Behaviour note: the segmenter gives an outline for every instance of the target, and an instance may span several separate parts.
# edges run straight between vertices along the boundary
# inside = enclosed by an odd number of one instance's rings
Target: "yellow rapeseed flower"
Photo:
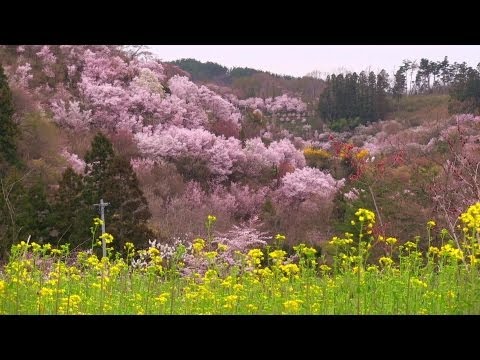
[[[416,243],[410,242],[412,241],[407,241],[404,245],[404,246],[407,250],[414,249],[417,247]]]
[[[218,243],[217,247],[218,251],[219,251],[223,252],[228,250],[228,246],[224,244]]]
[[[295,264],[287,264],[285,265],[280,265],[280,269],[285,272],[287,276],[298,274],[300,270],[298,266]]]
[[[103,234],[99,236],[100,239],[105,240],[105,243],[108,244],[112,243],[114,239],[113,235],[110,234],[106,232],[106,233]]]
[[[194,250],[194,252],[199,253],[204,249],[205,245],[205,240],[200,238],[196,238],[194,241],[192,246]]]
[[[428,253],[435,254],[439,254],[440,250],[438,247],[430,246],[428,250]]]
[[[414,278],[411,279],[411,284],[415,286],[420,287],[426,288],[428,287],[427,283],[426,283],[423,281],[419,279],[414,277]]]
[[[39,291],[39,295],[42,297],[53,296],[54,292],[54,290],[49,288],[44,287]]]
[[[319,266],[320,270],[324,272],[327,272],[331,270],[331,267],[325,264],[323,264]]]
[[[219,254],[215,251],[210,251],[205,253],[205,257],[211,261],[213,261],[218,255]]]
[[[463,223],[464,225],[464,229],[475,229],[480,227],[480,202],[478,202],[468,208],[466,212],[462,213],[459,217],[459,218]]]
[[[379,260],[380,265],[387,267],[391,266],[393,264],[393,260],[389,257],[381,257]]]
[[[166,292],[162,293],[154,299],[156,303],[160,305],[164,305],[168,300],[168,298],[170,294]]]
[[[442,256],[454,258],[460,260],[462,260],[464,255],[462,250],[455,248],[451,245],[449,244],[445,244],[447,245],[442,246],[439,253],[441,257]]]
[[[288,300],[283,303],[283,305],[286,311],[295,313],[299,311],[300,307],[303,302],[304,301],[298,300]]]
[[[317,252],[318,251],[314,248],[310,247],[306,247],[302,249],[302,253],[308,257],[314,257]]]
[[[34,242],[32,242],[32,249],[33,253],[37,253],[41,251],[42,247],[42,246]]]
[[[396,238],[392,237],[388,237],[385,241],[386,241],[386,243],[390,245],[395,245],[393,244],[397,243],[398,240]]]
[[[269,255],[273,260],[281,262],[279,261],[281,261],[285,258],[286,254],[286,252],[282,250],[276,250],[270,253],[269,254]]]
[[[207,218],[208,223],[211,224],[215,222],[216,222],[217,219],[216,216],[210,215],[208,215]]]
[[[233,286],[233,290],[236,292],[241,292],[244,288],[245,287],[241,284],[236,284]]]
[[[428,228],[432,228],[436,226],[436,224],[434,220],[431,220],[427,222],[427,226]]]
[[[247,255],[253,263],[253,265],[258,265],[260,264],[262,259],[264,258],[263,253],[260,249],[253,249],[249,251]]]
[[[160,255],[160,251],[157,248],[153,247],[149,247],[148,252],[148,253],[152,258],[155,257],[159,256]]]
[[[374,224],[375,222],[375,216],[374,212],[371,211],[366,209],[360,208],[355,212],[355,216],[357,216],[360,222],[366,222]]]
[[[470,264],[472,264],[473,265],[478,263],[479,261],[476,257],[475,255],[469,255],[466,257],[470,260]]]
[[[275,240],[279,241],[283,241],[287,238],[283,235],[281,234],[276,234],[275,236]]]
[[[124,247],[127,251],[130,250],[134,249],[134,244],[130,242],[126,242],[124,246]]]

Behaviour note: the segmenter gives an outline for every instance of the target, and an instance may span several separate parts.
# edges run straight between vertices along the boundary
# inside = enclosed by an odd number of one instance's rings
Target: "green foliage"
[[[15,165],[19,163],[18,155],[17,154],[16,139],[19,133],[17,125],[13,120],[14,109],[12,96],[3,67],[0,64],[0,165],[5,162],[11,165]]]
[[[147,222],[150,218],[151,214],[148,208],[148,204],[140,188],[136,175],[131,166],[129,161],[125,158],[115,157],[109,165],[105,180],[108,186],[102,197],[111,204],[106,209],[106,222],[108,226],[108,232],[113,234],[117,240],[114,244],[117,250],[121,250],[126,242],[130,242],[137,245],[146,245],[148,240],[152,238],[154,234],[147,228]]]
[[[319,113],[323,120],[330,124],[340,119],[340,123],[333,126],[340,129],[348,127],[350,120],[358,118],[360,123],[364,124],[368,122],[375,121],[382,119],[388,111],[390,106],[387,96],[388,86],[388,74],[383,70],[376,75],[372,71],[368,75],[364,72],[351,74],[351,73],[328,76],[326,83],[327,87],[320,96],[319,105]]]
[[[55,221],[51,208],[46,195],[44,183],[36,176],[29,180],[30,185],[25,181],[32,174],[28,173],[23,173],[12,167],[8,171],[0,180],[0,257],[4,257],[12,244],[15,244],[21,238],[26,239],[29,235],[39,243],[48,242],[54,240],[51,235]]]
[[[86,165],[85,172],[87,174],[85,177],[85,200],[89,203],[93,204],[97,202],[106,191],[110,184],[106,181],[109,165],[115,156],[112,144],[102,133],[98,133],[94,138],[91,145],[91,149],[86,153],[85,158]]]
[[[406,77],[406,73],[408,69],[408,67],[402,66],[397,71],[395,74],[394,83],[392,90],[393,97],[397,99],[397,103],[398,102],[407,89]]]
[[[38,177],[29,188],[25,190],[25,202],[19,207],[21,211],[18,215],[18,222],[20,226],[19,238],[25,238],[29,235],[36,241],[41,244],[54,241],[55,239],[54,234],[55,220],[51,205],[48,201],[47,197],[45,184]]]
[[[16,217],[18,207],[26,197],[25,190],[21,183],[21,177],[17,169],[10,167],[8,167],[0,178],[0,243],[1,257],[4,258],[6,256],[7,252],[16,241],[18,237],[18,231],[19,225],[17,215]]]
[[[89,244],[89,234],[88,230],[91,220],[96,214],[91,202],[87,202],[84,191],[84,184],[82,176],[75,173],[72,168],[66,168],[59,183],[59,188],[56,194],[53,207],[55,216],[55,226],[59,242],[63,244],[67,243],[71,244],[71,248],[86,246]]]
[[[218,81],[230,84],[237,79],[253,77],[253,75],[262,73],[271,75],[275,77],[280,77],[290,81],[294,78],[290,76],[283,76],[269,73],[251,68],[247,68],[235,67],[230,69],[217,63],[207,61],[204,63],[189,57],[188,59],[179,59],[171,63],[178,66],[183,70],[187,71],[190,74],[193,81]]]
[[[449,105],[449,109],[450,113],[469,113],[480,114],[480,71],[469,67],[462,67],[460,71],[456,74],[454,84],[450,90],[451,101]]]
[[[402,111],[409,113],[414,113],[426,108],[429,110],[442,105],[446,103],[449,99],[448,95],[437,95],[427,95],[407,96],[401,98],[399,106]]]
[[[190,73],[192,81],[206,81],[214,79],[221,80],[225,79],[227,75],[228,69],[225,67],[213,62],[209,62],[203,63],[191,58],[186,59],[179,59],[171,63],[178,66],[182,69]]]
[[[251,76],[255,74],[260,73],[260,72],[261,71],[250,68],[245,68],[235,67],[229,71],[229,75],[231,76],[232,80],[236,78],[247,77]]]
[[[357,117],[350,119],[342,118],[334,120],[329,124],[329,126],[332,131],[339,132],[351,130],[353,129],[362,123],[361,119],[358,117]]]

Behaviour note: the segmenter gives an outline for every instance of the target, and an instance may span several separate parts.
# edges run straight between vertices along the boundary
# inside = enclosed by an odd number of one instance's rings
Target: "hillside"
[[[314,105],[318,101],[318,97],[325,86],[323,80],[307,76],[299,78],[285,75],[280,75],[256,69],[235,67],[230,69],[217,63],[209,62],[203,63],[194,59],[181,59],[170,63],[176,66],[187,72],[191,80],[197,83],[205,84],[218,92],[226,91],[231,92],[241,99],[258,97],[263,98],[274,97],[285,94],[290,94],[299,97],[308,104]]]
[[[148,205],[148,227],[151,235],[168,243],[176,239],[190,239],[202,233],[206,216],[211,213],[217,216],[216,231],[227,232],[235,224],[256,221],[258,229],[272,233],[285,233],[290,245],[303,241],[320,247],[339,229],[345,229],[344,222],[357,207],[376,208],[380,217],[388,218],[377,231],[388,232],[407,241],[431,216],[442,215],[446,226],[473,197],[474,188],[462,187],[462,179],[444,178],[449,171],[468,172],[471,166],[460,161],[462,154],[475,161],[472,149],[476,148],[477,117],[468,115],[452,116],[448,113],[449,95],[427,94],[404,96],[388,109],[384,120],[366,123],[344,132],[332,132],[316,112],[324,81],[315,79],[283,77],[251,69],[230,69],[214,63],[203,64],[190,59],[166,65],[152,57],[135,56],[118,46],[2,46],[0,56],[13,95],[15,118],[22,135],[18,140],[18,150],[28,176],[22,178],[26,191],[33,186],[42,187],[45,197],[39,209],[28,209],[50,215],[43,225],[18,222],[15,226],[18,232],[8,243],[32,234],[42,240],[80,243],[90,235],[78,229],[73,233],[48,222],[52,220],[66,182],[64,170],[71,166],[80,182],[86,181],[84,169],[91,167],[86,159],[95,135],[101,131],[113,145],[113,156],[129,161],[138,179],[138,186]],[[108,209],[108,217],[120,216],[119,209]],[[16,179],[10,172],[3,172],[3,178]],[[95,214],[90,210],[81,216],[87,219]],[[252,83],[250,94],[242,84]],[[5,235],[12,225],[4,221]],[[460,185],[461,192],[450,191]]]
[[[103,45],[23,46],[0,46],[0,314],[479,314],[478,282],[480,271],[480,192],[478,182],[480,154],[480,70],[461,64],[422,59],[418,68],[405,60],[392,79],[386,71],[332,74],[323,79],[284,77],[252,69],[228,69],[221,65],[188,59],[166,64],[139,47]]]

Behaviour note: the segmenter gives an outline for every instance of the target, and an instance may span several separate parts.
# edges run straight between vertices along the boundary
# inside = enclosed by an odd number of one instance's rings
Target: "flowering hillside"
[[[145,286],[145,271],[162,284],[152,312],[274,313],[393,312],[400,306],[403,312],[476,312],[476,305],[463,309],[447,283],[477,264],[475,205],[480,199],[478,172],[480,161],[480,115],[475,87],[480,81],[478,70],[441,62],[442,78],[430,71],[424,60],[417,70],[416,90],[407,91],[402,76],[413,68],[400,67],[391,82],[386,71],[332,76],[325,79],[281,77],[258,71],[208,66],[222,72],[210,77],[195,60],[166,63],[137,47],[105,45],[50,45],[1,46],[0,56],[0,261],[6,268],[0,271],[0,295],[5,299],[0,312],[32,312],[32,303],[13,302],[15,279],[40,286],[43,295],[34,307],[41,313],[51,313],[55,298],[55,312],[77,312],[123,312],[118,291],[125,272],[138,275],[138,286]],[[406,297],[407,305],[387,296],[381,307],[369,298],[333,306],[335,290],[364,293],[370,277],[376,277],[379,293],[392,277],[398,280],[397,292],[415,288],[422,302]],[[88,277],[91,287],[61,298],[53,289],[54,281],[63,275],[74,281]],[[110,305],[84,304],[86,293],[98,290],[98,297],[112,296]],[[97,217],[101,198],[104,202],[106,235],[98,239],[99,219],[91,226],[92,218]],[[268,296],[280,297],[272,302],[254,296],[243,288],[258,289],[266,284],[272,289]],[[435,289],[430,270],[440,264],[452,273],[442,274],[444,283]],[[149,304],[132,297],[128,312],[148,313]],[[323,306],[302,290],[305,284],[313,284],[312,291],[326,300]],[[109,255],[101,259],[97,242],[109,242]],[[445,300],[437,309],[428,300],[434,294]],[[180,287],[185,294],[180,307],[165,304],[179,298]],[[228,296],[219,298],[217,285],[225,287]],[[174,64],[178,63],[196,70],[193,75]],[[49,284],[38,283],[48,271]],[[168,293],[167,286],[179,287]]]

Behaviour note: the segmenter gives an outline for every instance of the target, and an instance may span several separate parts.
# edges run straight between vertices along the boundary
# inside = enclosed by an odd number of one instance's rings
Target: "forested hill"
[[[236,94],[239,98],[258,97],[264,98],[277,96],[288,92],[300,96],[304,101],[309,102],[317,99],[319,95],[325,86],[323,80],[311,76],[297,77],[275,74],[265,71],[244,67],[246,68],[238,67],[228,68],[217,63],[211,62],[201,62],[197,60],[189,58],[190,59],[182,59],[171,62],[189,74],[192,81],[208,84],[215,84],[220,87],[227,87]]]
[[[374,209],[380,221],[372,231],[399,237],[403,241],[414,237],[430,218],[438,219],[439,227],[453,225],[461,212],[474,201],[480,201],[476,178],[480,162],[480,71],[468,65],[423,59],[418,63],[405,61],[393,76],[384,71],[340,74],[332,74],[322,81],[313,77],[289,78],[250,69],[229,69],[217,64],[202,64],[194,60],[165,63],[153,56],[131,48],[111,45],[0,46],[0,252],[5,256],[12,245],[30,236],[38,243],[68,243],[74,248],[91,247],[90,225],[97,212],[93,206],[102,198],[110,203],[106,215],[107,228],[117,240],[113,243],[120,248],[128,241],[146,247],[149,241],[189,243],[198,236],[204,236],[207,215],[216,216],[216,238],[229,239],[245,248],[264,238],[264,234],[285,234],[287,246],[304,242],[328,249],[327,241],[340,230],[352,233],[358,230],[347,221],[358,208]]]

